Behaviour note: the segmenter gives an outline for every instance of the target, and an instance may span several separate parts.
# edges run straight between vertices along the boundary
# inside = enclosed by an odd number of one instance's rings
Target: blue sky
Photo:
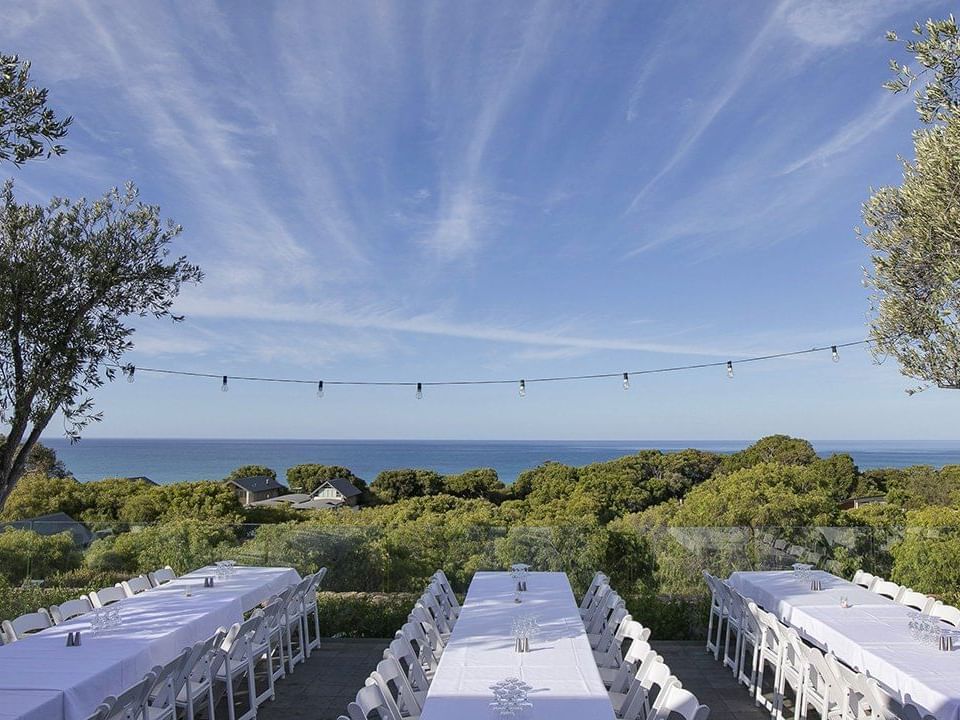
[[[39,202],[52,194],[95,196],[128,178],[186,228],[176,247],[202,266],[208,277],[179,301],[185,324],[140,323],[130,361],[140,366],[319,379],[431,380],[514,377],[629,370],[729,359],[864,338],[867,301],[860,268],[869,258],[853,232],[869,187],[896,181],[917,120],[910,100],[882,90],[893,48],[882,34],[949,11],[948,2],[736,2],[150,3],[30,2],[0,9],[0,48],[29,58],[57,108],[76,116],[65,157],[2,173],[16,178],[19,197]],[[740,367],[733,382],[719,369],[637,378],[625,393],[618,380],[531,386],[523,400],[512,387],[430,388],[419,403],[410,389],[330,388],[320,401],[311,387],[232,383],[225,395],[214,381],[146,376],[106,387],[95,396],[106,417],[88,436],[697,439],[748,438],[781,431],[816,438],[956,438],[958,395],[934,390],[909,398],[895,364],[852,348],[834,365],[828,354]]]

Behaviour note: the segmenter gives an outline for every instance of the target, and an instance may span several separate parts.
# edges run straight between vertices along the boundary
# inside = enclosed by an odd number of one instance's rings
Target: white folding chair
[[[376,713],[376,717],[385,720],[401,720],[392,714],[378,685],[374,684],[366,685],[358,691],[354,702],[348,704],[347,709],[350,720],[368,720],[370,713]]]
[[[616,591],[612,591],[606,594],[603,605],[598,611],[594,613],[590,622],[586,627],[588,635],[598,635],[603,632],[614,614],[620,608],[625,608],[625,601]]]
[[[150,571],[147,575],[153,587],[157,587],[176,579],[177,575],[169,565],[151,572]]]
[[[772,712],[774,711],[774,702],[768,702],[763,693],[763,680],[767,665],[772,666],[774,673],[774,700],[775,700],[782,660],[784,642],[782,626],[777,618],[765,611],[756,607],[755,603],[751,603],[747,606],[755,609],[753,613],[760,625],[760,632],[759,641],[755,649],[754,665],[756,666],[754,700],[756,705],[764,707]]]
[[[118,587],[121,587],[126,597],[132,597],[153,587],[148,577],[144,575],[141,575],[118,583]]]
[[[719,661],[723,622],[726,617],[727,611],[724,601],[725,595],[720,588],[719,580],[704,569],[702,573],[711,593],[711,598],[706,645],[706,651],[713,654],[715,659]]]
[[[421,665],[429,677],[436,671],[442,651],[438,653],[433,647],[420,622],[411,620],[404,624],[397,633],[397,637],[402,638],[413,647],[416,652]]]
[[[746,610],[745,602],[725,580],[716,579],[718,584],[718,589],[722,595],[727,617],[722,654],[723,667],[731,667],[734,676],[738,677],[740,669],[738,665],[739,657],[739,649],[743,640],[741,628]],[[730,654],[731,634],[735,632],[734,651],[732,657]]]
[[[898,603],[906,589],[893,581],[879,580],[869,589],[873,592],[884,597],[886,597]]]
[[[935,604],[935,599],[919,592],[906,588],[901,594],[898,600],[899,603],[917,610],[922,613],[928,614]]]
[[[608,617],[601,630],[596,633],[588,633],[588,640],[595,655],[605,653],[614,642],[619,632],[632,618],[627,611],[625,605],[618,605],[611,613]]]
[[[2,623],[2,627],[5,639],[4,643],[12,643],[21,640],[29,635],[40,631],[50,627],[53,625],[50,615],[44,608],[37,612],[24,614],[11,621],[5,619]]]
[[[612,590],[611,586],[606,583],[602,583],[597,589],[590,598],[590,602],[585,609],[580,610],[580,614],[585,626],[588,626],[592,621],[594,615],[604,607],[604,601],[606,597]]]
[[[220,646],[220,656],[222,661],[215,673],[215,680],[225,685],[229,720],[250,720],[256,717],[257,705],[257,696],[255,684],[255,661],[251,643],[251,639],[264,620],[261,615],[254,615],[242,623],[237,623],[232,626]],[[235,681],[246,677],[249,702],[247,711],[237,718],[235,706]]]
[[[407,677],[399,663],[393,658],[386,658],[377,665],[376,670],[372,672],[366,684],[375,683],[379,688],[391,715],[398,720],[417,720],[422,712],[422,707],[416,697]]]
[[[794,719],[799,720],[802,703],[802,692],[807,664],[807,658],[806,647],[800,639],[798,634],[793,628],[782,626],[781,637],[782,647],[780,667],[774,691],[773,708],[773,717],[777,720],[784,720],[783,710],[787,686],[794,691]]]
[[[433,619],[433,623],[445,641],[452,632],[453,627],[450,619],[439,605],[435,596],[430,592],[426,592],[421,597],[418,602],[429,614]]]
[[[384,652],[384,658],[392,657],[403,668],[411,689],[420,707],[422,707],[431,683],[412,645],[402,636],[397,636]]]
[[[648,641],[651,633],[650,629],[644,626],[627,615],[615,634],[614,639],[605,652],[594,651],[594,658],[598,668],[618,668],[624,660],[623,649],[623,644],[629,640],[630,644],[626,652],[635,643]]]
[[[186,648],[166,665],[154,667],[152,671],[156,677],[147,694],[146,720],[176,720],[176,699],[185,682],[184,671],[192,652],[191,648]]]
[[[821,720],[839,719],[843,717],[846,694],[844,683],[836,674],[822,653],[817,648],[807,647],[802,685],[797,700],[799,704],[797,712],[801,718],[806,718],[808,708],[812,706]]]
[[[298,605],[295,596],[298,585],[290,585],[276,596],[283,602],[283,609],[279,618],[282,629],[282,633],[285,650],[283,652],[287,665],[286,672],[292,673],[296,664],[305,660],[305,654],[303,649],[302,626]],[[294,630],[298,637],[297,651],[295,653],[293,641]]]
[[[275,681],[285,676],[283,649],[283,631],[281,619],[283,608],[283,601],[279,598],[275,598],[262,609],[255,610],[254,615],[262,616],[262,622],[251,639],[251,649],[255,660],[265,660],[267,667],[268,688],[256,698],[258,706],[268,699],[275,700]],[[274,657],[275,651],[278,657],[277,668],[274,670]]]
[[[125,592],[121,586],[115,586],[100,589],[100,590],[91,592],[88,596],[94,608],[101,608],[118,601],[122,600],[127,597]]]
[[[438,582],[440,588],[454,612],[455,616],[459,617],[460,609],[460,604],[443,570],[437,570],[431,578]]]
[[[116,697],[105,698],[103,704],[108,705],[110,709],[104,720],[144,720],[146,716],[147,700],[149,692],[155,681],[156,676],[153,672],[149,672],[139,681]]]
[[[741,616],[741,627],[742,641],[738,643],[737,662],[738,671],[737,676],[738,682],[746,686],[753,697],[756,689],[757,665],[760,653],[761,635],[761,625],[757,616],[759,609],[754,602],[748,600],[735,591],[732,596],[743,605]],[[750,649],[750,663],[747,662],[748,645]]]
[[[50,605],[49,612],[54,624],[58,625],[75,617],[91,612],[94,607],[86,595],[76,599],[67,601],[59,605]]]
[[[881,579],[873,575],[862,570],[858,569],[855,573],[852,579],[852,583],[866,589],[871,590],[873,586]]]
[[[454,606],[439,580],[435,578],[430,583],[427,588],[427,593],[431,594],[445,617],[448,625],[452,629],[459,616],[459,608]]]
[[[592,604],[595,596],[601,586],[605,584],[609,586],[609,579],[604,573],[597,571],[592,578],[591,583],[583,597],[579,608],[582,617]]]
[[[436,625],[433,619],[425,608],[418,602],[408,617],[409,620],[420,625],[429,645],[436,657],[439,659],[445,650],[446,642]]]
[[[318,595],[319,589],[327,573],[327,567],[321,567],[314,575],[314,582],[304,595],[304,625],[307,642],[307,649],[308,653],[320,646],[320,631],[318,601]],[[311,615],[313,619],[314,633],[312,639],[310,636],[310,622]]]
[[[960,627],[960,609],[950,605],[946,605],[937,600],[930,610],[930,614],[956,627]]]
[[[708,720],[710,708],[700,703],[696,696],[689,691],[677,685],[673,685],[664,691],[658,700],[656,709],[651,720],[666,720],[673,714],[679,715],[686,720]]]
[[[681,682],[672,673],[669,667],[661,661],[657,661],[642,669],[643,673],[639,671],[625,697],[624,702],[616,716],[622,720],[640,720],[652,717],[651,713],[656,711],[668,691],[673,687],[681,687]]]
[[[187,720],[194,720],[197,709],[206,705],[210,720],[213,720],[215,703],[213,681],[222,659],[218,649],[225,636],[225,631],[221,629],[204,641],[195,643],[184,669],[184,683],[176,699],[177,708],[185,710]]]
[[[649,643],[644,640],[635,640],[624,655],[623,660],[617,668],[604,667],[598,668],[603,682],[609,693],[627,694],[632,679],[638,672],[643,664],[656,661],[663,662],[662,657],[653,651]]]

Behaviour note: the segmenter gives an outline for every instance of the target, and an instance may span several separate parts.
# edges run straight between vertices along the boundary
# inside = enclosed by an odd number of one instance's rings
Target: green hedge
[[[319,615],[322,635],[336,637],[379,638],[392,638],[406,621],[419,595],[414,593],[319,592],[318,597]]]

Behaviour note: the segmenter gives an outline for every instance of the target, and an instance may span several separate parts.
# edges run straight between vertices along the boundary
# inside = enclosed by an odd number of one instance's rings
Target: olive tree
[[[865,273],[866,284],[872,288],[870,332],[876,354],[896,358],[903,374],[927,385],[960,389],[960,195],[960,33],[952,15],[946,19],[914,26],[912,39],[903,43],[905,51],[914,57],[918,71],[892,60],[893,78],[884,86],[896,93],[918,85],[915,98],[918,113],[926,126],[914,132],[915,160],[903,160],[903,181],[899,187],[880,187],[862,207],[865,230],[860,234],[872,253],[872,270]],[[887,33],[890,41],[901,42],[895,33]]]
[[[202,280],[201,270],[183,257],[171,258],[170,244],[182,231],[174,222],[161,220],[159,207],[141,203],[137,189],[129,183],[124,190],[112,189],[98,200],[54,198],[45,206],[18,203],[11,180],[0,190],[0,422],[10,428],[0,447],[0,506],[4,502],[24,470],[42,431],[57,411],[62,414],[67,435],[75,441],[86,424],[100,419],[89,393],[115,375],[124,354],[133,347],[131,318],[143,317],[182,319],[171,310],[183,284]]]
[[[28,61],[22,61],[15,55],[0,54],[0,161],[9,161],[17,165],[42,156],[61,155],[66,149],[57,142],[66,135],[73,118],[58,119],[52,109],[47,107],[47,90],[31,84],[29,74],[31,65]]]

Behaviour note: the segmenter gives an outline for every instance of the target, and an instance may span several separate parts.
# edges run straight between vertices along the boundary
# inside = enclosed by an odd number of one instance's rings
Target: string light
[[[444,381],[420,381],[334,380],[320,381],[303,379],[254,376],[229,376],[240,381],[316,385],[318,397],[322,397],[325,385],[407,387],[418,389],[422,393],[423,386],[463,386],[504,385],[517,383],[517,379],[468,379]],[[560,376],[548,376],[519,380],[520,397],[526,397],[526,383],[568,382],[584,380],[622,378],[624,389],[629,387],[630,376],[659,374],[710,368],[726,368],[728,377],[733,378],[733,360],[728,360],[636,370]],[[839,361],[839,349],[874,344],[878,339],[866,339],[833,345],[817,346],[805,349],[738,358],[736,364],[771,360],[829,351],[834,361]],[[185,377],[221,379],[221,391],[228,392],[228,376],[217,373],[189,371],[147,367],[136,368],[132,365],[106,364],[108,368],[114,368],[126,373],[129,382],[135,371]]]
[[[416,389],[416,398],[420,401],[423,397],[422,384],[421,382],[417,382]]]
[[[127,382],[132,384],[135,380],[135,375],[136,367],[131,364],[126,367]]]

